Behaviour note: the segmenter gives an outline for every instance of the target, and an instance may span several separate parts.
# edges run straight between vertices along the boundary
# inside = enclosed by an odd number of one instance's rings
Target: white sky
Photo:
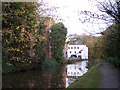
[[[76,34],[80,35],[84,33],[91,32],[95,32],[93,31],[100,32],[99,28],[102,28],[106,26],[104,24],[100,25],[95,24],[95,25],[88,23],[81,23],[79,19],[82,15],[78,15],[78,11],[91,10],[93,11],[91,12],[99,12],[97,8],[97,7],[94,6],[89,3],[88,0],[43,0],[43,2],[47,2],[49,6],[54,7],[60,7],[57,10],[57,12],[52,12],[52,14],[58,15],[58,17],[62,19],[61,21],[59,20],[55,21],[58,22],[64,22],[62,23],[66,26],[64,27],[67,27],[68,35],[71,34]]]

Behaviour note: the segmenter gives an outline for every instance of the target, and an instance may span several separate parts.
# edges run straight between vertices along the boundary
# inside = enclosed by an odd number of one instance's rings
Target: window
[[[81,53],[81,51],[78,52]]]
[[[76,54],[76,51],[75,52]]]
[[[73,47],[70,48],[73,49]]]
[[[70,47],[67,48],[70,49]]]
[[[79,47],[76,48],[79,49]]]
[[[80,67],[79,70],[82,70]]]
[[[73,73],[76,75],[76,72]]]
[[[76,47],[73,48],[76,49]]]
[[[72,53],[71,50],[70,53]]]

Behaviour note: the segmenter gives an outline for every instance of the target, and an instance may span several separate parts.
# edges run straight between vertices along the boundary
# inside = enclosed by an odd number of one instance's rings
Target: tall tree
[[[3,63],[6,59],[8,61],[15,66],[18,64],[14,62],[16,62],[23,63],[20,65],[28,64],[35,61],[35,62],[37,61],[38,63],[38,59],[41,59],[41,56],[44,56],[44,50],[38,51],[39,48],[43,46],[44,46],[43,43],[45,39],[45,38],[43,35],[43,30],[45,30],[45,26],[43,22],[41,22],[41,19],[38,12],[38,7],[39,7],[38,3],[30,2],[25,3],[21,2],[10,2],[6,3],[2,3],[2,17],[3,15],[2,21],[3,35],[2,33],[3,42],[2,40],[3,48],[2,50],[3,54]]]
[[[120,53],[119,48],[120,50],[120,42],[119,44],[120,36],[120,1],[118,0],[106,0],[104,1],[96,0],[98,9],[101,13],[95,13],[91,11],[82,11],[81,14],[84,14],[89,17],[87,18],[83,21],[87,21],[89,22],[91,18],[93,19],[102,20],[103,23],[104,21],[108,24],[109,24],[108,28],[104,31],[99,33],[103,34],[102,35],[101,40],[101,48],[105,57],[109,58],[110,57],[114,58],[114,63],[117,63],[115,64],[120,65],[120,59],[119,61],[120,56],[119,58]],[[93,21],[93,23],[97,23],[95,22]]]
[[[74,44],[78,45],[82,44],[81,40],[81,36],[76,34],[69,34],[71,35],[67,36],[68,40],[68,44],[73,44],[76,45]]]
[[[88,10],[82,11],[80,11],[80,14],[84,14],[85,16],[85,18],[79,20],[83,20],[83,22],[89,22],[96,23],[96,21],[101,20],[103,21],[101,22],[111,23],[115,23],[116,22],[120,23],[120,1],[118,0],[104,0],[106,1],[95,0],[94,2],[91,0],[90,1],[97,4],[93,4],[97,6],[98,10],[98,12],[95,12],[91,10],[92,11],[86,11]],[[98,23],[100,23],[99,21]]]
[[[67,28],[62,24],[64,23],[58,23],[54,25],[51,27],[50,37],[49,35],[50,42],[52,49],[51,47],[52,53],[52,57],[59,63],[60,63],[64,60],[63,55],[63,50],[65,43],[67,31]]]

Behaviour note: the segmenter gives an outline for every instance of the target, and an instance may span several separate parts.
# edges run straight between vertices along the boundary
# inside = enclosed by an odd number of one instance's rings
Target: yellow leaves
[[[16,39],[17,39],[17,37],[13,37]]]
[[[10,43],[6,38],[6,43],[9,44]]]
[[[17,26],[16,28],[18,31],[19,27],[19,26]]]
[[[25,46],[26,47],[28,47],[27,43]]]
[[[39,38],[39,42],[47,40],[47,38],[46,37],[41,35],[42,36],[39,36],[38,40]]]
[[[15,51],[19,52],[21,50],[18,48],[9,48],[8,51],[14,51],[15,53]]]
[[[31,62],[32,61],[28,62],[31,63]]]

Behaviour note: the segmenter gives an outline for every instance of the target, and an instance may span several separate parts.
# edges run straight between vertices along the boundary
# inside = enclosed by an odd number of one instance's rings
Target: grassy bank
[[[68,87],[69,88],[98,88],[100,80],[100,72],[99,65],[99,61],[98,60],[96,61],[90,62],[89,67],[90,65],[88,72],[81,77],[79,78]]]

